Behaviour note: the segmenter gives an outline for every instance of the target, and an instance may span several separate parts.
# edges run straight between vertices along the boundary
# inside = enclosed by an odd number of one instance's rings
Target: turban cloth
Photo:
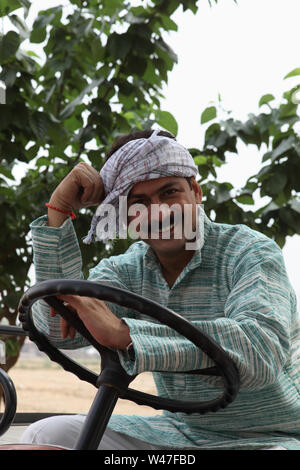
[[[114,207],[116,211],[116,232],[119,233],[119,200],[120,196],[127,196],[134,185],[139,182],[157,178],[174,176],[183,177],[196,177],[198,174],[198,169],[190,153],[181,145],[176,140],[163,136],[159,136],[160,129],[153,132],[149,138],[143,138],[132,140],[127,143],[114,152],[106,162],[101,169],[100,174],[104,186],[105,198],[98,208],[92,219],[91,226],[87,236],[83,239],[84,243],[88,244],[94,241],[105,241],[110,238],[105,232],[102,234],[97,232],[97,226],[104,216],[102,208],[106,205],[110,205]]]

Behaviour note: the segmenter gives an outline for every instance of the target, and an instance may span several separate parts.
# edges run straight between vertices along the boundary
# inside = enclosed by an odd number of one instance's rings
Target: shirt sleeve
[[[193,323],[220,345],[229,355],[238,367],[242,387],[258,388],[275,382],[277,375],[289,358],[292,332],[296,324],[296,306],[295,295],[291,287],[287,276],[281,251],[272,240],[254,243],[242,252],[234,264],[234,268],[231,272],[231,289],[224,307],[224,317],[209,321],[197,321]],[[136,374],[145,371],[186,371],[214,366],[213,361],[197,347],[170,328],[163,325],[139,320],[123,318],[129,327],[136,359],[132,361],[126,352],[119,352],[122,365],[129,374]]]
[[[48,280],[55,279],[82,279],[82,258],[77,238],[70,217],[59,227],[51,227],[46,224],[48,220],[47,216],[41,216],[30,224],[33,248],[33,260],[35,271],[35,280],[37,283]],[[32,311],[35,324],[40,331],[49,337],[50,341],[57,347],[67,349],[83,347],[88,345],[87,341],[77,333],[74,340],[61,339],[60,322],[59,316],[51,317],[49,313],[50,308],[46,302],[39,300],[33,304]]]
[[[40,282],[53,279],[83,279],[82,268],[82,260],[80,248],[74,228],[70,218],[69,218],[59,227],[51,227],[46,224],[48,220],[47,216],[42,216],[30,224],[32,237],[33,249],[33,259],[35,270],[35,279],[37,283]],[[59,348],[68,349],[74,349],[90,345],[80,334],[76,334],[75,339],[62,339],[61,334],[59,316],[51,317],[49,313],[50,309],[47,303],[41,300],[34,303],[32,309],[34,321],[37,328],[46,335],[48,336],[52,344]],[[96,281],[104,281],[113,286],[128,290],[128,288],[121,275],[113,257],[110,259],[103,259],[95,268],[90,271],[89,280]],[[110,302],[106,302],[111,311],[120,318],[124,315],[129,318],[135,317],[136,313],[126,308]]]

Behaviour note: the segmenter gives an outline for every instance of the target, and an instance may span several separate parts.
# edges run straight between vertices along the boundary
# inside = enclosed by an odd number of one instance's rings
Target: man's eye
[[[137,199],[139,200],[135,200],[133,204],[132,202],[132,205],[141,204],[145,205],[145,200],[143,199]]]
[[[139,199],[137,200],[133,201],[135,202],[130,203],[128,207],[135,207],[136,205],[140,205],[147,206],[147,201],[144,199]]]
[[[168,189],[170,190],[166,190],[164,193],[164,194],[169,195],[171,195],[175,193],[175,192],[179,192],[178,191],[177,189]]]

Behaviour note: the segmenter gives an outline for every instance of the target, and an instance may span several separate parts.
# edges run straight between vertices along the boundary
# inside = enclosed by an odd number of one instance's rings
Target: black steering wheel
[[[4,397],[5,405],[5,409],[1,416],[0,423],[0,437],[7,431],[11,424],[14,418],[16,413],[17,403],[17,397],[15,388],[13,382],[9,376],[4,370],[0,368],[0,386],[1,384],[0,391],[2,388]]]
[[[206,413],[224,408],[234,400],[238,392],[240,384],[238,371],[233,361],[223,349],[214,341],[193,324],[175,312],[162,306],[156,302],[122,289],[111,286],[103,282],[96,282],[81,280],[67,280],[61,279],[41,282],[30,288],[21,298],[19,306],[19,317],[24,330],[28,332],[29,337],[37,344],[38,348],[46,353],[50,359],[60,364],[64,369],[73,373],[79,378],[88,382],[98,387],[102,384],[108,384],[117,389],[120,397],[141,404],[150,406],[155,409],[164,409],[172,412],[195,413]],[[224,390],[220,397],[207,401],[197,401],[189,402],[159,397],[130,389],[128,385],[135,377],[127,374],[120,364],[118,355],[115,351],[100,345],[92,336],[78,317],[69,311],[62,301],[56,298],[55,295],[76,295],[96,298],[130,308],[157,320],[173,329],[197,346],[214,361],[215,367],[190,371],[185,373],[221,376],[223,380]],[[99,375],[81,366],[52,345],[44,335],[38,331],[34,324],[31,312],[32,304],[41,298],[60,314],[100,352],[102,371]]]

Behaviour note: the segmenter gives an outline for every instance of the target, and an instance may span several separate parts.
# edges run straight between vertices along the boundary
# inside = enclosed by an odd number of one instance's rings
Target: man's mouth
[[[174,216],[172,215],[171,214],[170,218],[166,218],[163,220],[158,222],[158,228],[157,232],[151,225],[148,228],[148,232],[150,235],[150,239],[153,235],[158,234],[160,239],[164,237],[165,239],[172,238],[175,230],[176,224],[176,223],[178,223],[177,219],[175,224]]]
[[[175,226],[174,222],[170,222],[169,224],[159,224],[159,228],[158,232],[161,236],[162,235],[166,233],[170,233],[174,231],[174,226]]]

